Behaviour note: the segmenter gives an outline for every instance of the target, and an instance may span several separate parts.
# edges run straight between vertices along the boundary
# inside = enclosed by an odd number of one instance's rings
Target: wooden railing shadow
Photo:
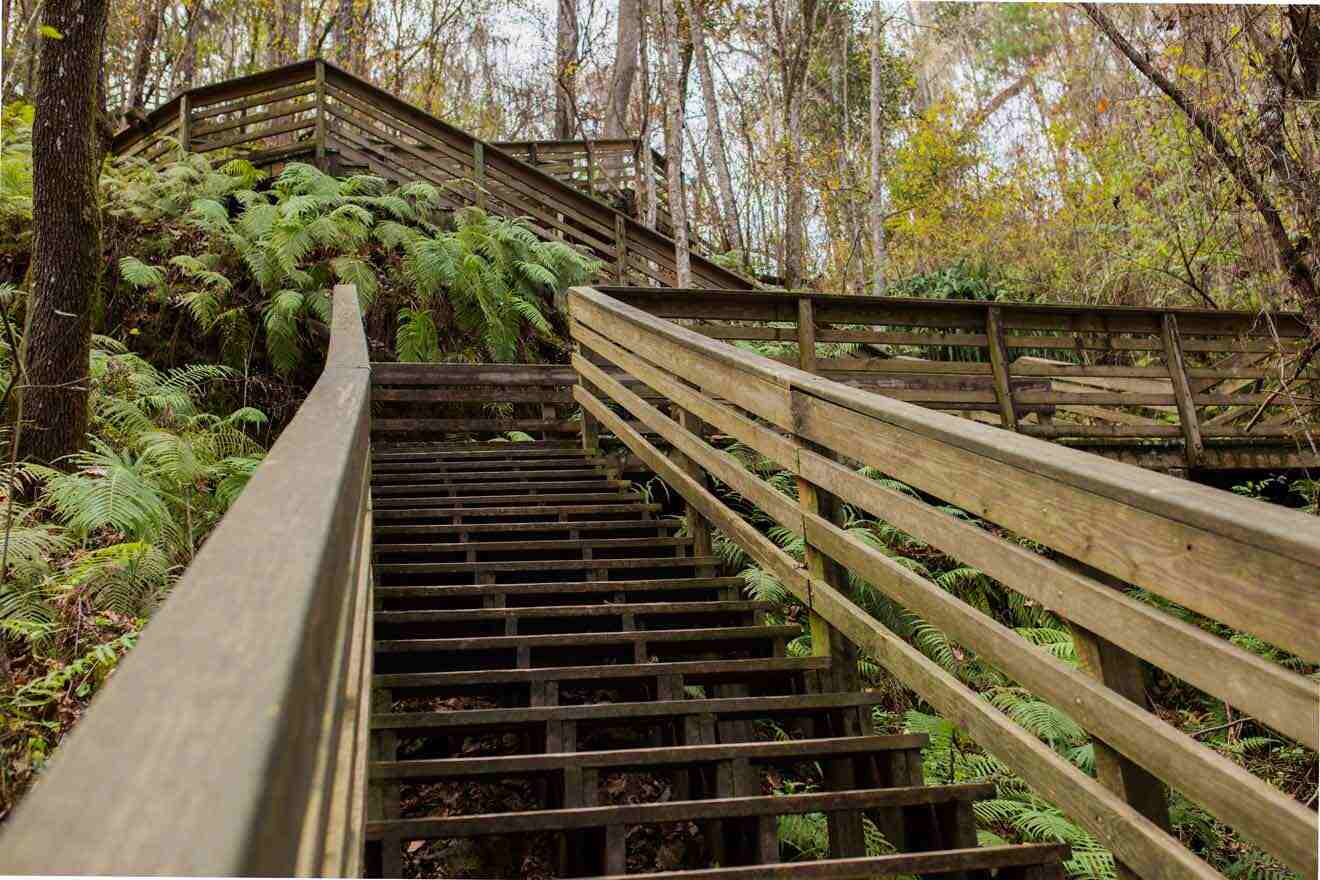
[[[325,370],[296,415],[114,674],[0,834],[0,872],[13,874],[358,875],[363,854],[370,667],[369,365],[356,288],[335,288],[332,334]]]
[[[861,390],[731,346],[591,288],[575,288],[568,297],[586,444],[608,430],[684,498],[695,528],[718,528],[810,608],[815,651],[837,652],[840,633],[1002,761],[1110,849],[1124,867],[1147,879],[1220,876],[1170,835],[1165,785],[1177,790],[1306,877],[1316,873],[1317,813],[1146,710],[1141,660],[1163,670],[1310,748],[1317,748],[1320,707],[1316,683],[1131,595],[1139,588],[1314,662],[1320,656],[1320,523],[1317,519]],[[852,602],[845,571],[857,575],[1080,724],[1094,737],[1097,778],[1090,777]],[[844,529],[839,505],[865,511],[983,573],[1070,622],[1083,668],[1075,669]],[[805,565],[786,553],[711,491],[711,477],[806,543]],[[797,500],[778,491],[712,442],[712,432],[753,449],[797,479]],[[857,473],[864,464],[1045,549],[1046,555]],[[668,400],[658,406],[634,392],[596,363],[615,367]],[[815,323],[806,314],[800,351],[811,354]],[[654,443],[628,423],[635,418],[660,437]]]

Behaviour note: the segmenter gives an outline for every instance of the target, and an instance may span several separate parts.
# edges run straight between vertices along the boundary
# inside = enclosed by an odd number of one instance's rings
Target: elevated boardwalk
[[[1320,700],[1315,681],[1270,658],[1320,664],[1320,520],[1090,453],[1089,448],[1174,471],[1232,467],[1235,445],[1305,464],[1305,370],[1286,372],[1305,334],[1296,316],[1200,312],[756,293],[716,266],[698,278],[731,290],[666,290],[666,238],[604,202],[316,61],[183,94],[117,146],[148,158],[170,148],[152,140],[176,132],[186,147],[218,151],[255,137],[269,162],[336,149],[454,185],[455,199],[534,216],[542,229],[614,257],[619,288],[573,288],[564,299],[575,349],[569,366],[371,363],[355,288],[336,287],[327,366],[296,417],[0,836],[0,873],[402,876],[438,843],[487,839],[503,873],[516,877],[528,857],[551,876],[635,877],[643,829],[681,826],[682,858],[651,878],[707,880],[920,876],[1059,878],[1064,845],[977,846],[973,807],[996,792],[991,780],[933,785],[922,776],[923,736],[877,734],[857,661],[875,662],[1111,850],[1124,872],[1150,880],[1212,880],[1221,876],[1171,834],[1169,790],[1178,792],[1303,877],[1317,873],[1317,812],[1148,710],[1144,668],[1155,668],[1264,726],[1281,742],[1320,748]],[[854,583],[866,584],[1082,727],[1093,739],[1095,775],[1085,772],[854,603]],[[1067,621],[1081,664],[1068,664],[884,553],[851,515],[883,521]],[[794,597],[786,609],[750,599],[714,550],[727,540]],[[823,813],[829,858],[786,863],[779,818]],[[775,795],[769,772],[792,771],[803,790]],[[647,797],[619,795],[628,774],[654,781]],[[332,142],[331,119],[360,132]],[[1217,632],[1251,635],[1259,653]]]

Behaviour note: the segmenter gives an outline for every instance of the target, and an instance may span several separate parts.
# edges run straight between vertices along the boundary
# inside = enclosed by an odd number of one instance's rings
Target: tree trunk
[[[46,5],[42,22],[62,34],[62,39],[44,38],[41,43],[35,97],[36,112],[32,138],[34,232],[30,276],[32,280],[23,345],[24,383],[18,404],[20,457],[49,464],[81,449],[88,425],[88,376],[92,311],[98,302],[101,268],[101,216],[97,183],[105,147],[97,124],[100,111],[98,77],[102,64],[108,0],[67,0]]]
[[[1131,63],[1182,110],[1209,143],[1217,157],[1248,194],[1266,227],[1280,263],[1309,325],[1314,343],[1320,344],[1320,287],[1300,248],[1291,239],[1283,223],[1282,216],[1246,160],[1236,152],[1211,116],[1193,103],[1176,85],[1153,66],[1148,59],[1131,45],[1102,10],[1095,3],[1082,3],[1082,9],[1096,26]]]
[[[695,61],[701,81],[704,106],[707,119],[707,139],[710,146],[720,198],[720,214],[726,248],[738,251],[745,264],[746,250],[728,162],[725,140],[706,43],[700,0],[687,0]]]
[[[785,288],[794,289],[803,285],[804,265],[805,182],[802,173],[801,152],[801,100],[806,72],[818,26],[818,5],[816,0],[788,0],[788,15],[780,15],[777,1],[770,4],[771,20],[777,39],[782,89],[782,106],[786,141],[784,166],[787,189],[785,202],[783,275]]]
[[[354,0],[338,0],[333,31],[335,46],[335,55],[337,63],[346,70],[356,73],[355,65],[354,42],[361,37],[354,14]]]
[[[884,292],[886,281],[886,267],[885,214],[882,170],[881,166],[884,140],[881,90],[883,85],[881,73],[883,28],[881,4],[877,0],[873,0],[871,15],[870,80],[870,145],[871,229],[873,264],[872,294],[880,295]]]
[[[685,68],[680,59],[678,23],[676,0],[670,0],[663,8],[663,45],[661,75],[664,86],[666,115],[665,136],[670,215],[675,246],[676,286],[680,288],[690,287],[690,258],[683,176],[683,139],[682,135],[684,111],[682,99],[685,92],[681,78]]]
[[[568,139],[572,137],[573,122],[572,113],[578,58],[578,15],[577,0],[558,0],[555,82],[555,121],[554,136],[558,139]]]
[[[300,51],[302,0],[283,0],[279,7],[277,27],[272,28],[267,53],[267,64],[271,67],[281,66],[290,63],[298,58]]]
[[[640,161],[642,165],[642,177],[645,194],[645,225],[654,230],[657,224],[659,199],[656,188],[654,162],[650,140],[652,119],[651,114],[652,102],[650,68],[648,16],[647,0],[641,0],[639,13],[640,31],[639,35],[640,79],[642,110]]]
[[[159,31],[159,27],[164,8],[164,0],[156,0],[153,6],[145,11],[143,24],[136,51],[134,65],[131,78],[127,107],[141,109],[145,102],[145,86],[150,64],[151,56],[156,44]]]
[[[192,88],[194,84],[197,58],[197,44],[202,26],[208,14],[205,8],[204,0],[192,0],[187,6],[187,18],[185,26],[184,41],[179,60],[176,66],[172,84],[172,91],[176,92]]]
[[[634,80],[637,76],[641,25],[640,17],[641,13],[640,0],[620,0],[618,14],[617,46],[611,84],[605,112],[605,136],[611,138],[627,137],[628,112]]]

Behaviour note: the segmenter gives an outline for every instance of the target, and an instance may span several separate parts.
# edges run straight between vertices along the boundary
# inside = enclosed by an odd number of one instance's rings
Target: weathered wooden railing
[[[741,337],[739,328],[685,328],[655,315],[743,320],[747,299],[716,296],[693,303],[657,293],[634,296],[642,310],[596,290],[578,287],[569,298],[586,444],[610,431],[688,502],[696,532],[717,527],[810,607],[817,652],[837,651],[837,633],[854,643],[1110,848],[1125,867],[1145,878],[1207,878],[1219,875],[1170,835],[1165,784],[1177,790],[1306,877],[1316,873],[1317,813],[1146,710],[1140,661],[1146,661],[1312,749],[1317,747],[1320,706],[1316,683],[1161,610],[1127,591],[1138,587],[1314,662],[1320,655],[1320,520],[882,396],[764,358],[697,331]],[[848,599],[846,568],[1084,726],[1094,738],[1098,780],[1087,775]],[[1083,668],[1061,661],[852,534],[838,517],[841,502],[893,524],[1070,621]],[[792,322],[803,309],[801,364],[811,368],[816,340],[836,338],[843,332],[815,324],[914,324],[930,304],[893,303],[862,306],[832,298],[757,299],[762,318]],[[1080,312],[1005,308],[989,321],[1016,332],[1050,329],[1152,335],[1162,324],[1146,311]],[[806,542],[805,566],[786,553],[711,492],[709,475]],[[707,425],[759,453],[797,478],[798,499],[784,496],[710,441]],[[857,473],[854,464],[870,465],[926,494],[1045,547],[1048,556]],[[985,345],[986,305],[966,303],[959,317],[947,319],[959,345]],[[1198,314],[1178,329],[1207,337],[1246,330],[1228,318]],[[596,363],[610,364],[669,400],[670,412],[643,399]],[[621,413],[645,425],[669,447],[669,454],[629,425]]]
[[[525,217],[543,237],[557,237],[587,249],[604,260],[620,283],[639,278],[660,285],[675,283],[674,241],[614,206],[496,147],[444,122],[319,58],[185,92],[153,111],[139,126],[122,131],[113,141],[112,154],[155,160],[170,153],[176,143],[188,152],[242,156],[260,164],[299,159],[329,167],[352,167],[399,182],[428,181],[442,187],[451,206],[476,205],[505,216]],[[693,283],[707,287],[747,287],[750,281],[695,253],[691,261]]]
[[[654,187],[663,226],[667,226],[668,208],[666,165],[664,157],[635,137],[591,140],[530,140],[493,142],[494,146],[593,195],[599,195],[640,221],[645,215],[645,194],[650,186]]]
[[[369,364],[356,290],[341,286],[335,290],[332,336],[325,371],[231,510],[209,538],[146,630],[0,835],[0,874],[359,875],[365,828],[365,777],[370,664]]]
[[[753,292],[652,290],[608,287],[600,289],[656,315],[690,323],[693,329],[713,338],[783,348],[779,361],[797,362],[802,328],[813,332],[811,371],[846,384],[1008,428],[1025,435],[1061,440],[1135,463],[1163,469],[1315,466],[1320,460],[1309,436],[1320,436],[1320,417],[1313,384],[1320,370],[1297,363],[1308,330],[1298,315],[1179,309],[1154,309]]]

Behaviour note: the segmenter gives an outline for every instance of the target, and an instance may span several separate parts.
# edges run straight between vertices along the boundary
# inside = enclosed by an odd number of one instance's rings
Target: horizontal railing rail
[[[1305,362],[1307,327],[1298,314],[1083,306],[742,291],[703,292],[601,287],[604,292],[659,316],[682,321],[705,336],[784,352],[774,359],[796,364],[801,314],[811,311],[815,345],[835,354],[815,357],[811,371],[840,382],[1030,435],[1086,445],[1123,444],[1146,465],[1165,468],[1234,467],[1255,444],[1270,467],[1300,467],[1320,463],[1314,438],[1320,435],[1320,413],[1313,390],[1320,368]],[[1148,444],[1153,443],[1179,444],[1173,451]]]
[[[335,288],[332,334],[325,370],[302,406],[144,632],[0,834],[0,874],[360,875],[365,827],[365,779],[370,680],[369,366],[356,288]]]
[[[586,437],[609,430],[699,513],[776,577],[811,611],[814,650],[828,651],[829,631],[842,633],[1105,844],[1122,864],[1147,879],[1220,876],[1170,835],[1164,784],[1180,792],[1306,877],[1316,872],[1316,813],[1146,709],[1139,659],[1146,661],[1311,749],[1317,748],[1320,706],[1315,682],[1131,595],[1137,587],[1314,662],[1320,657],[1320,520],[871,393],[732,346],[590,288],[574,288],[568,298]],[[852,602],[840,568],[857,575],[1080,724],[1095,740],[1097,779],[1086,774]],[[858,538],[835,514],[841,502],[873,516],[973,567],[1069,622],[1083,667],[1076,669]],[[781,549],[709,490],[711,476],[806,544],[805,564]],[[781,493],[715,444],[703,425],[757,452],[797,479],[797,500]],[[1047,548],[1047,555],[858,473],[856,464],[870,466],[936,500]],[[1007,312],[1027,328],[1086,316],[1068,308]],[[669,400],[670,412],[638,394],[594,362],[607,363]],[[1158,314],[1124,309],[1107,317],[1119,326],[1156,327]],[[804,306],[800,357],[810,367],[816,323]],[[836,307],[855,321],[854,304],[805,298],[810,305]],[[719,294],[694,307],[706,317],[723,308]],[[660,439],[653,443],[627,420],[644,423]],[[1233,317],[1205,316],[1198,329]],[[929,307],[897,302],[897,310]]]

